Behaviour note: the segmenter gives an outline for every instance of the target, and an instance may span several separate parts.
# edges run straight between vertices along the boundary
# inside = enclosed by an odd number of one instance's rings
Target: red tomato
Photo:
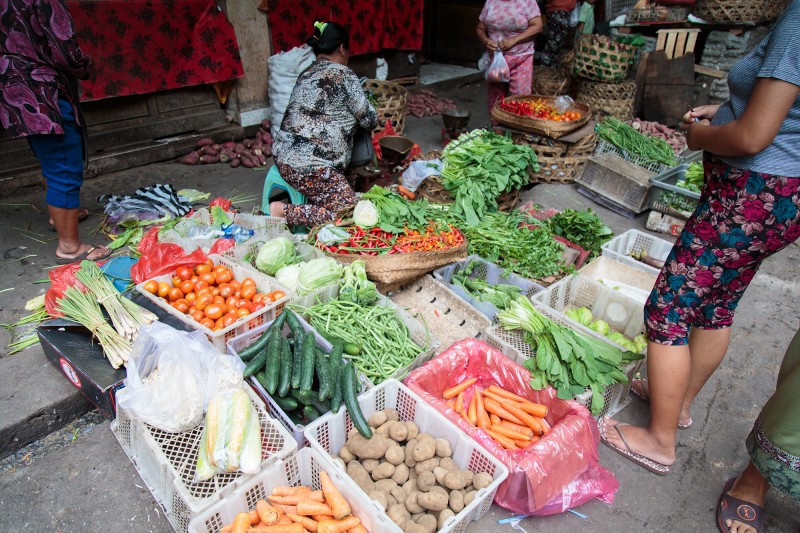
[[[240,308],[236,310],[236,315],[241,318],[242,317],[248,316],[250,314],[250,310],[249,310],[245,308]]]
[[[146,282],[145,283],[143,287],[146,291],[151,293],[152,294],[157,294],[158,292],[159,285],[157,281],[154,280],[150,280]]]
[[[226,298],[225,303],[228,309],[236,309],[238,306],[239,302],[236,298],[231,296],[231,297]]]
[[[203,275],[203,274],[211,272],[211,269],[207,264],[203,263],[204,264],[200,264],[195,268],[195,272],[198,276],[198,277]]]
[[[256,293],[256,289],[255,285],[249,285],[245,286],[243,283],[243,287],[240,293],[241,297],[247,300],[252,300],[252,299]]]
[[[279,290],[276,290],[271,293],[274,302],[275,301],[280,300],[280,299],[285,297],[286,296],[284,292]]]
[[[168,297],[171,302],[174,302],[178,300],[178,299],[182,299],[184,295],[183,292],[178,288],[176,287],[169,290]]]
[[[204,326],[209,329],[213,329],[215,325],[214,321],[208,318],[201,318],[200,323]]]
[[[182,280],[190,280],[193,274],[192,269],[187,266],[180,266],[176,271],[176,275]]]
[[[193,292],[195,287],[193,282],[189,280],[185,280],[180,283],[179,287],[182,293],[187,294]]]
[[[196,310],[191,313],[192,318],[196,321],[202,323],[202,321],[205,317],[204,313],[202,311]]]
[[[205,282],[209,284],[209,286],[217,285],[216,284],[216,280],[215,275],[209,272],[207,272],[200,275],[200,279]]]
[[[204,312],[206,317],[213,320],[216,320],[223,316],[224,312],[222,306],[218,304],[214,303],[214,304],[209,305],[205,308]]]
[[[249,286],[255,287],[256,285],[255,281],[251,278],[247,278],[243,279],[241,283],[242,288]]]
[[[195,282],[195,292],[200,293],[203,289],[207,289],[209,286],[209,284],[199,279]]]
[[[209,294],[204,294],[199,296],[195,302],[195,307],[197,310],[204,311],[207,306],[213,303],[213,297]]]
[[[198,295],[194,292],[189,292],[184,295],[185,300],[191,304],[196,301]]]
[[[177,276],[173,276],[172,281],[172,286],[177,288],[178,287],[179,287],[183,280]]]
[[[264,296],[266,296],[262,293],[257,293],[253,296],[252,301],[254,303],[262,303],[264,300]]]
[[[227,298],[233,295],[233,289],[230,285],[226,283],[223,283],[218,286],[220,292],[219,293],[221,297]]]
[[[223,318],[223,327],[227,327],[231,325],[238,320],[239,316],[235,314],[237,313],[227,313]]]
[[[224,304],[225,304],[225,299],[218,295],[215,295],[211,298],[213,298],[213,303]]]
[[[214,273],[217,283],[228,283],[233,280],[233,275],[231,271],[227,268],[223,268],[223,269],[215,271]]]

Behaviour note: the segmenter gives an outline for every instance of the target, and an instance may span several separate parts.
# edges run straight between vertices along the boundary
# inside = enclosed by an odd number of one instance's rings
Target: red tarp
[[[238,78],[244,75],[234,30],[223,12],[219,10],[214,0],[132,0],[68,1],[67,6],[74,20],[79,43],[84,51],[94,59],[97,71],[95,81],[82,81],[82,100],[95,100],[109,97],[149,93],[169,89],[205,84]]]
[[[332,21],[340,23],[350,30],[351,55],[377,52],[384,48],[406,50],[421,50],[423,38],[423,0],[340,0],[336,2],[324,2],[320,0],[302,0],[298,1],[268,0],[268,14],[274,53],[288,50],[306,43],[306,39],[313,31],[313,22],[318,21]]]

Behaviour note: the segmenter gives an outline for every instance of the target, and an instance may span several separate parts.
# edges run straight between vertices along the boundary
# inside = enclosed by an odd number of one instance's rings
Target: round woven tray
[[[627,77],[628,71],[635,58],[636,47],[616,42],[607,37],[598,35],[588,35],[582,37],[576,45],[574,57],[572,61],[572,73],[577,76],[592,80],[610,83],[620,83]]]
[[[387,120],[390,120],[393,127],[398,135],[403,133],[406,114],[406,108],[408,97],[408,93],[407,89],[396,83],[389,81],[369,79],[365,82],[364,89],[373,93],[378,101],[376,108],[378,116],[378,124],[375,131],[383,129]]]
[[[789,0],[698,0],[694,13],[703,19],[711,22],[726,23],[761,23],[775,18],[788,6]]]
[[[556,96],[568,93],[571,85],[571,79],[567,72],[561,69],[539,66],[534,69],[531,91],[532,94],[546,96]]]
[[[603,83],[586,80],[581,80],[578,86],[576,101],[585,104],[596,112],[601,112],[612,116],[624,121],[633,118],[633,111],[636,95],[636,83],[628,80],[618,84]]]
[[[586,123],[589,119],[591,114],[589,107],[583,104],[575,104],[572,109],[581,113],[581,118],[567,122],[539,119],[520,116],[501,109],[499,103],[492,109],[491,117],[498,122],[516,129],[550,137],[556,139],[570,133]],[[514,96],[506,98],[507,101],[522,101],[539,100],[552,105],[555,99],[551,97],[542,97],[530,95]]]
[[[597,140],[594,131],[577,142],[572,144],[535,135],[517,132],[511,132],[512,140],[517,144],[523,144],[529,146],[536,153],[540,167],[540,171],[530,172],[530,183],[572,183],[582,172],[589,158],[594,152]]]

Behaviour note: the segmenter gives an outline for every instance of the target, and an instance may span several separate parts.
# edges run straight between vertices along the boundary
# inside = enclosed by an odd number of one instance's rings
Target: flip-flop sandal
[[[63,258],[56,256],[56,262],[60,265],[64,265],[73,263],[88,259],[88,256],[98,249],[95,245],[91,245],[86,251],[73,258]],[[90,260],[95,262],[104,260],[110,256],[113,250],[109,249],[107,253],[95,258]]]
[[[716,513],[717,523],[720,532],[725,533],[730,533],[730,529],[725,522],[729,519],[738,521],[748,525],[760,533],[762,531],[764,510],[762,507],[754,504],[734,497],[727,494],[732,487],[737,478],[735,477],[728,480],[722,492]]]
[[[670,472],[670,467],[652,460],[642,455],[632,451],[620,427],[628,424],[620,424],[612,426],[617,432],[626,448],[622,448],[608,441],[606,435],[606,425],[603,419],[597,421],[601,440],[605,445],[632,462],[658,475],[666,475]]]
[[[78,220],[79,222],[83,222],[85,220],[90,216],[90,212],[85,208],[80,208],[80,210]],[[51,231],[56,232],[55,224],[51,222],[49,222],[49,224]]]
[[[647,379],[636,379],[631,381],[630,393],[641,401],[645,403],[650,403],[649,395],[646,390],[642,385],[641,392],[634,388],[634,383],[639,383],[641,384],[646,383]],[[691,428],[693,424],[693,420],[690,416],[688,423],[678,423],[678,429],[685,430]]]

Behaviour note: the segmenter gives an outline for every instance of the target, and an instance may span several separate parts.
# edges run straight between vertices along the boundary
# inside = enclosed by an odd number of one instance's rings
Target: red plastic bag
[[[467,339],[454,344],[428,363],[410,374],[404,382],[407,386],[488,450],[509,468],[509,477],[500,485],[494,501],[506,509],[527,515],[546,515],[559,513],[583,504],[595,497],[610,504],[619,485],[613,474],[600,465],[598,451],[599,435],[595,421],[587,409],[576,402],[557,399],[555,390],[550,387],[536,392],[529,387],[530,372],[487,344],[475,339]],[[553,429],[537,443],[524,450],[506,451],[484,432],[472,426],[446,405],[441,395],[445,389],[472,377],[478,377],[477,385],[482,388],[495,384],[511,392],[548,406],[547,420]]]
[[[141,258],[131,269],[131,277],[136,284],[141,283],[156,276],[173,273],[177,267],[182,265],[193,266],[206,261],[208,256],[199,248],[187,255],[179,245],[159,242],[157,237],[159,228],[153,227],[141,240],[138,250],[141,254]]]
[[[53,317],[63,316],[57,310],[57,305],[56,301],[63,296],[67,287],[72,286],[80,290],[84,290],[84,286],[78,281],[75,275],[80,268],[80,262],[77,262],[64,265],[50,270],[49,275],[51,285],[45,294],[45,308],[49,315]],[[102,261],[97,264],[102,265]]]

